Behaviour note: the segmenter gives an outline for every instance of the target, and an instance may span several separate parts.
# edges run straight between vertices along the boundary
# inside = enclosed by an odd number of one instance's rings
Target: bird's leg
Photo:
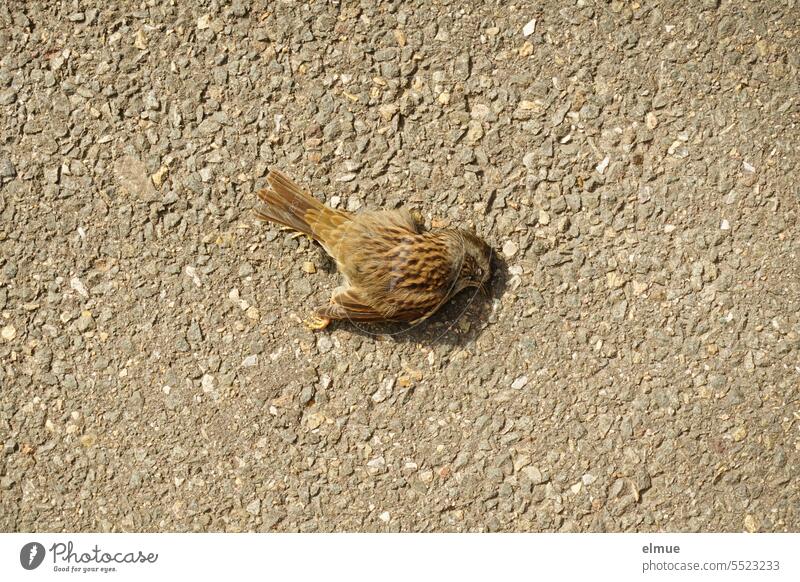
[[[294,239],[305,237],[310,241],[314,242],[314,238],[307,234],[288,226],[280,225],[277,227],[279,231],[289,233],[289,238]]]
[[[291,232],[290,238],[295,239],[304,237],[308,240],[313,243],[314,242],[314,238],[307,234],[302,232],[296,231],[290,228],[283,229]]]

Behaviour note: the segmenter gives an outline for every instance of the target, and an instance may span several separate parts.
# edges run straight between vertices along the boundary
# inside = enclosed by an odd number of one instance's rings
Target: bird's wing
[[[402,229],[407,230],[412,233],[416,234],[420,234],[420,227],[409,211],[405,209],[398,209],[389,211],[385,212],[386,220],[386,225],[395,226]]]
[[[378,228],[388,233],[394,233],[398,235],[420,234],[421,230],[419,225],[414,219],[409,211],[403,208],[390,210],[365,210],[353,216],[354,220],[354,224],[350,227],[353,233],[359,233],[363,229],[372,230]]]
[[[373,308],[369,303],[362,298],[360,293],[354,288],[350,288],[335,293],[332,297],[329,305],[316,310],[317,316],[325,318],[340,320],[371,321],[385,320],[385,316],[381,313]]]
[[[317,309],[316,315],[320,317],[339,320],[348,320],[365,322],[372,321],[409,321],[418,320],[428,315],[429,308],[420,310],[411,308],[396,309],[385,312],[375,309],[357,288],[351,288],[335,293],[331,299],[330,305]]]

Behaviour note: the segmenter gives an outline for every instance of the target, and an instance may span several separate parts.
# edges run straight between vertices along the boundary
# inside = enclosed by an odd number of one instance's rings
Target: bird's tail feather
[[[259,198],[265,206],[255,211],[257,217],[261,220],[280,224],[313,237],[317,238],[313,226],[314,218],[325,212],[325,206],[302,189],[284,174],[276,170],[271,170],[267,178],[269,187],[258,192]]]

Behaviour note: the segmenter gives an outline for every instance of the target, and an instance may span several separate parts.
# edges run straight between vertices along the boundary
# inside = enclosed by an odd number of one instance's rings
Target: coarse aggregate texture
[[[10,0],[0,3],[0,516],[2,531],[800,531],[800,231],[798,227],[800,7],[795,0],[457,2],[453,1],[323,2]],[[429,227],[473,226],[503,257],[487,302],[464,294],[422,327],[334,325],[315,335],[301,322],[339,283],[335,269],[312,242],[253,220],[254,195],[272,166],[284,170],[329,204],[352,211],[403,206],[420,212]]]

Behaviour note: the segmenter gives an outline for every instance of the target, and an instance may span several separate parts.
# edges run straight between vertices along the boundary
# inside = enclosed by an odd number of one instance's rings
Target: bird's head
[[[468,287],[476,287],[485,293],[487,292],[487,284],[492,274],[492,263],[493,249],[484,241],[472,232],[465,230],[460,230],[464,247],[464,258],[459,276],[459,285],[461,289]]]

